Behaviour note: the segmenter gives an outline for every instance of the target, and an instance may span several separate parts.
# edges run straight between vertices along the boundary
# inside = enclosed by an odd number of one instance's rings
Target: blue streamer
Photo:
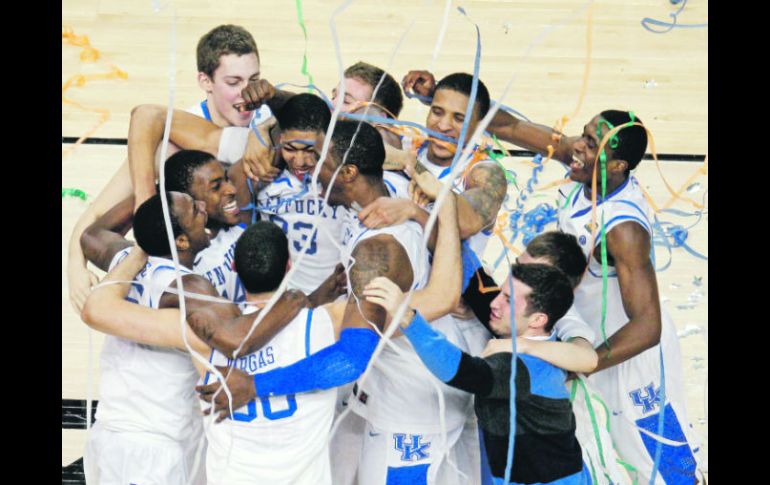
[[[544,168],[542,154],[537,154],[532,161],[536,165],[524,189],[518,195],[515,208],[510,208],[505,200],[503,205],[505,210],[510,213],[509,221],[512,234],[509,241],[511,246],[518,237],[519,233],[523,234],[523,241],[525,245],[533,238],[544,230],[546,225],[557,220],[558,216],[558,210],[546,203],[540,204],[528,212],[524,212],[524,203],[527,199],[529,194],[533,194],[535,185],[538,184],[538,177]],[[494,269],[498,268],[508,251],[505,245],[494,264]]]
[[[457,7],[458,11],[464,15],[475,27],[477,35],[477,39],[471,90],[468,103],[466,109],[465,115],[459,136],[455,153],[450,168],[454,168],[462,153],[462,149],[466,139],[468,125],[472,117],[477,95],[479,76],[481,51],[480,30],[477,24],[472,21],[465,11],[463,7]]]
[[[677,24],[677,16],[682,12],[687,3],[687,0],[683,0],[681,5],[676,12],[669,14],[673,21],[672,23],[661,21],[647,17],[641,20],[642,27],[652,33],[661,34],[669,32],[675,28],[703,28],[708,26],[708,23],[700,24]],[[664,30],[656,30],[649,27],[648,24],[663,27],[668,27]]]
[[[509,281],[510,296],[509,296],[512,349],[511,366],[511,375],[509,384],[510,388],[509,406],[510,412],[508,451],[504,480],[506,484],[510,483],[510,477],[512,469],[512,465],[515,442],[516,420],[516,373],[517,369],[516,330],[514,314],[514,293],[512,280],[513,280],[512,274],[509,269],[510,276]]]

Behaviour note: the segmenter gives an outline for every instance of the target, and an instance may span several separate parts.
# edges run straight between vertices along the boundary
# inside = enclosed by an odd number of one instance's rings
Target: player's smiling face
[[[199,83],[206,92],[211,95],[209,110],[214,111],[231,126],[247,127],[254,111],[246,111],[240,112],[233,106],[244,102],[241,92],[247,85],[249,81],[255,81],[260,79],[260,66],[258,56],[254,53],[243,55],[227,54],[220,57],[219,65],[210,78],[204,74],[199,74]]]
[[[464,120],[469,97],[463,93],[449,89],[440,89],[435,92],[426,121],[426,128],[438,132],[453,138],[458,138],[460,134]],[[430,161],[439,165],[447,165],[455,155],[441,144],[430,141],[428,147],[428,157]],[[474,106],[472,118],[468,125],[466,136],[466,144],[476,127],[478,120],[478,109]]]
[[[345,89],[345,95],[343,100],[342,111],[346,113],[356,108],[360,102],[366,102],[371,100],[373,89],[369,84],[355,77],[345,77],[343,81]],[[338,94],[338,88],[332,89],[332,110],[336,105]]]
[[[318,133],[315,131],[285,130],[279,136],[279,143],[281,147],[281,155],[286,164],[289,169],[301,182],[307,173],[311,177],[318,160],[318,154],[315,148],[315,144]]]
[[[597,134],[597,129],[598,123],[601,118],[598,114],[584,127],[582,136],[578,140],[573,143],[573,159],[570,165],[570,172],[569,177],[574,181],[586,184],[592,183],[592,179],[594,166],[598,161],[597,156],[599,149],[601,139]],[[613,151],[607,142],[604,147],[608,162],[613,159]],[[602,176],[598,172],[597,177]]]
[[[190,194],[197,200],[205,202],[205,209],[212,222],[215,221],[223,225],[231,226],[239,223],[239,209],[235,197],[236,189],[228,180],[220,161],[214,159],[201,166],[193,172],[193,179],[190,189]]]

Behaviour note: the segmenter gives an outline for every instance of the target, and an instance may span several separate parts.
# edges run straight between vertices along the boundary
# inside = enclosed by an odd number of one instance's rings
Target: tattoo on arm
[[[485,228],[494,223],[507,191],[507,182],[504,174],[501,168],[495,164],[484,163],[486,164],[476,166],[471,172],[469,176],[469,189],[461,194],[483,220]]]
[[[357,297],[363,299],[362,293],[365,286],[373,279],[379,276],[388,275],[391,265],[390,266],[391,253],[389,245],[378,241],[376,244],[359,244],[356,249],[354,256],[355,262],[350,269],[350,280],[353,291]]]
[[[417,160],[414,167],[417,174],[420,174],[428,170],[427,169],[419,160]]]

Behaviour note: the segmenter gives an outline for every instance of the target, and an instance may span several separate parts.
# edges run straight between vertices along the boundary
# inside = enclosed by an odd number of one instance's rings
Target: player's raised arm
[[[432,321],[452,311],[458,305],[461,291],[463,270],[461,265],[457,262],[461,260],[460,242],[457,216],[456,195],[450,191],[439,210],[438,223],[438,230],[431,272],[429,281],[425,288],[415,291],[410,305],[421,312],[426,320]]]
[[[112,260],[117,252],[134,244],[123,237],[131,227],[134,203],[132,198],[128,198],[108,211],[87,228],[80,237],[80,244],[85,258],[103,271],[107,271]]]
[[[129,166],[136,199],[137,207],[148,198],[155,193],[155,180],[158,175],[155,162],[156,153],[163,139],[167,107],[159,105],[139,105],[132,110],[129,128],[128,143]],[[223,129],[195,115],[182,110],[173,110],[169,140],[176,145],[186,149],[197,149],[217,155]]]
[[[491,227],[495,223],[497,215],[505,197],[507,189],[507,181],[503,171],[497,164],[486,163],[478,165],[472,169],[468,177],[467,188],[462,194],[458,202],[458,213],[460,237],[466,239],[484,229]]]
[[[649,257],[651,243],[649,234],[641,225],[631,222],[625,222],[614,227],[606,236],[608,252],[614,260],[624,309],[629,318],[629,322],[607,339],[608,344],[602,343],[597,349],[599,360],[596,372],[625,361],[658,344],[660,340],[662,326],[658,287],[654,267]]]

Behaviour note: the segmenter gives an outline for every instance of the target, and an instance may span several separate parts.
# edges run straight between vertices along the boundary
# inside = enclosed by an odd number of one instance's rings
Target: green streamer
[[[84,202],[87,198],[86,193],[82,190],[74,188],[62,188],[62,198],[69,196],[70,197],[76,197],[82,199]]]
[[[302,30],[305,42],[304,50],[303,55],[303,61],[301,69],[301,73],[308,78],[308,85],[314,85],[314,81],[312,76],[309,72],[307,68],[308,63],[307,54],[307,44],[308,40],[306,27],[304,22],[302,8],[302,0],[296,0],[296,6],[298,23]],[[308,88],[308,92],[312,92],[312,88]]]

